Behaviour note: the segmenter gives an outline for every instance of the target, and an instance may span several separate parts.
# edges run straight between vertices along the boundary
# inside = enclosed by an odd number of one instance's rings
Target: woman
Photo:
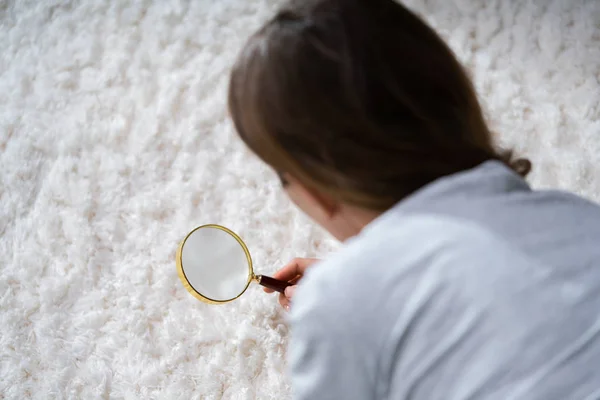
[[[531,165],[495,148],[472,85],[463,68],[437,34],[409,10],[391,0],[302,0],[289,4],[251,38],[240,55],[232,73],[229,96],[230,108],[237,131],[249,147],[278,173],[289,197],[307,214],[345,244],[341,251],[302,275],[311,260],[299,260],[280,271],[278,278],[301,279],[291,310],[292,335],[289,354],[295,399],[526,399],[600,399],[600,207],[571,194],[552,191],[533,191],[523,179]]]

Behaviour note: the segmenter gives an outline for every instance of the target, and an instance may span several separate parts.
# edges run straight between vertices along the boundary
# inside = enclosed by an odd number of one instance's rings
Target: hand
[[[289,311],[292,297],[293,297],[296,287],[296,283],[301,280],[307,268],[321,260],[312,258],[295,258],[290,262],[274,274],[273,278],[286,281],[295,284],[285,289],[285,294],[279,294],[279,302],[283,308]],[[271,293],[274,291],[265,287],[264,292]]]

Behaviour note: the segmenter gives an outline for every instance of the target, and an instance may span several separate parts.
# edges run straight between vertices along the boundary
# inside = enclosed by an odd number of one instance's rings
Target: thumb
[[[292,286],[289,286],[285,289],[284,294],[286,297],[286,298],[290,299],[292,298],[294,294],[296,289],[296,285]]]

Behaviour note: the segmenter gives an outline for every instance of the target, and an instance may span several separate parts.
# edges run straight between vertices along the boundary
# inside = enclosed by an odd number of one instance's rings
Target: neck
[[[341,215],[342,215],[345,222],[344,236],[340,240],[344,241],[359,234],[362,230],[365,227],[382,214],[380,211],[375,211],[354,206],[348,205],[344,205]]]

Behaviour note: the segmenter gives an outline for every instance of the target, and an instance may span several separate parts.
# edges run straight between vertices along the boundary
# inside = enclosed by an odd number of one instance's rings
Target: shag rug
[[[102,1],[26,0],[0,0],[0,399],[290,399],[290,390],[285,361],[288,327],[275,298],[254,287],[235,303],[213,307],[196,301],[178,281],[174,260],[176,245],[191,228],[204,223],[221,223],[238,232],[248,243],[258,272],[271,273],[294,256],[324,256],[338,246],[290,205],[273,174],[246,150],[234,133],[225,108],[229,68],[245,39],[275,11],[278,0],[106,0]],[[471,71],[492,126],[502,143],[531,158],[535,166],[530,180],[535,187],[560,187],[600,201],[600,2],[593,0],[413,0],[406,2],[439,30]]]

